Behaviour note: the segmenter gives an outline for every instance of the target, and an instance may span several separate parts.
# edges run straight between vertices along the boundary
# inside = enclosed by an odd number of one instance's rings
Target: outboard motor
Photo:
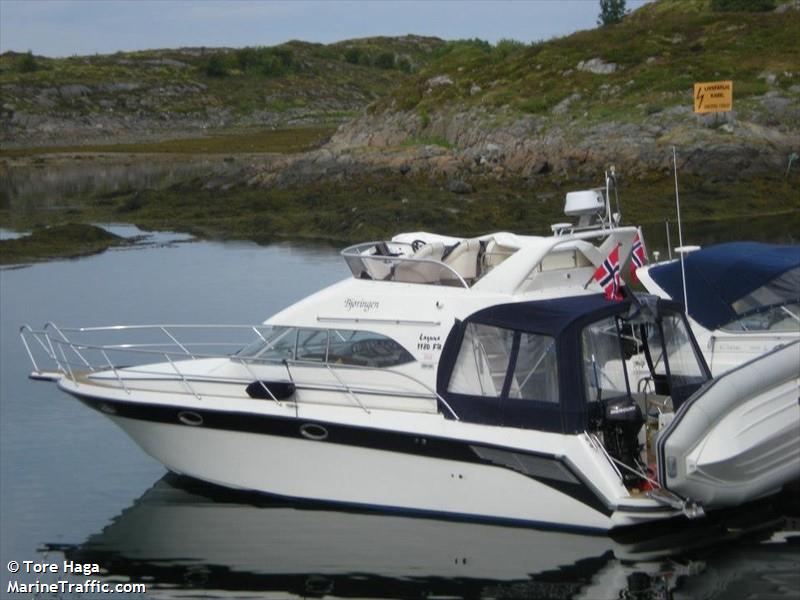
[[[638,434],[644,423],[644,419],[640,407],[630,396],[609,401],[605,405],[602,428],[604,443],[607,450],[611,456],[632,468],[638,470],[636,459],[640,453],[640,445],[638,439]],[[642,479],[630,471],[621,468],[623,480],[626,486],[634,486]]]

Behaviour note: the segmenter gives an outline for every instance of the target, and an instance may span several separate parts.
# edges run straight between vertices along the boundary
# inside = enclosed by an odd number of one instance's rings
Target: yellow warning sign
[[[732,111],[732,95],[733,81],[719,81],[715,82],[694,83],[694,113],[700,113]]]

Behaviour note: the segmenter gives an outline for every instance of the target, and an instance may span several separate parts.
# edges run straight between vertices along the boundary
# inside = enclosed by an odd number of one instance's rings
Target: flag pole
[[[688,315],[688,297],[686,283],[684,260],[685,251],[683,247],[680,207],[678,185],[676,150],[675,146],[672,147],[673,157],[675,188],[675,193],[678,225],[679,243],[681,249],[680,254],[681,271],[684,300],[684,309]]]

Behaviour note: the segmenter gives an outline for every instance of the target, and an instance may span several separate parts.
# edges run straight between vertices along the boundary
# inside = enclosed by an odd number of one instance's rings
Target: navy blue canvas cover
[[[630,296],[622,301],[609,301],[601,293],[582,296],[503,304],[481,310],[454,325],[444,345],[437,375],[437,392],[463,421],[524,428],[563,433],[578,433],[586,430],[590,421],[589,406],[585,397],[584,371],[581,344],[581,333],[586,325],[614,315],[632,315],[638,310]],[[555,337],[558,372],[559,400],[555,402],[510,398],[506,390],[499,398],[450,392],[448,386],[468,323],[478,323],[523,332]],[[673,302],[658,299],[658,310],[679,311],[679,305]],[[447,406],[440,406],[440,410],[447,418],[454,418]],[[510,370],[514,370],[516,347],[512,351]]]
[[[800,266],[800,245],[779,245],[751,242],[734,242],[712,246],[687,254],[684,259],[689,314],[706,329],[714,330],[738,318],[732,304],[787,271]],[[652,267],[649,272],[655,282],[675,300],[682,304],[684,298],[680,260]]]
[[[576,433],[586,428],[587,410],[583,395],[583,380],[580,356],[580,332],[584,325],[613,314],[626,314],[630,306],[630,300],[609,301],[601,294],[497,305],[474,313],[463,322],[457,322],[446,341],[440,362],[437,380],[437,391],[464,421],[498,425],[532,428],[547,431]],[[556,338],[556,356],[558,365],[559,403],[505,397],[499,398],[454,393],[447,390],[466,326],[470,322],[479,323],[523,332],[547,335]],[[442,406],[442,412],[448,416],[448,410]]]

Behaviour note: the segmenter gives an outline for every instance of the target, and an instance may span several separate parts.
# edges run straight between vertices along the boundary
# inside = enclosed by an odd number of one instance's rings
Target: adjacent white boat
[[[281,497],[456,518],[604,531],[739,504],[775,492],[800,472],[800,405],[796,402],[800,373],[782,368],[785,362],[800,364],[800,342],[781,349],[758,363],[759,384],[742,394],[725,394],[723,381],[714,381],[678,304],[652,297],[605,300],[592,276],[616,248],[624,265],[638,229],[618,226],[618,215],[611,215],[607,191],[593,190],[567,196],[567,214],[579,217],[578,225],[559,224],[548,238],[499,232],[467,240],[416,232],[343,250],[352,277],[317,293],[271,317],[262,325],[232,328],[171,326],[64,329],[51,324],[39,331],[24,327],[21,335],[35,367],[31,377],[55,379],[61,389],[105,414],[169,470],[216,484]],[[713,409],[721,426],[739,436],[727,446],[715,422],[701,417]],[[37,352],[45,354],[55,367],[38,366]],[[747,482],[737,472],[751,458]]]
[[[782,345],[800,339],[800,245],[780,245],[751,242],[731,242],[694,250],[684,255],[686,291],[685,297],[680,259],[643,266],[637,270],[637,275],[648,292],[683,303],[686,298],[691,326],[713,374],[718,375]]]

